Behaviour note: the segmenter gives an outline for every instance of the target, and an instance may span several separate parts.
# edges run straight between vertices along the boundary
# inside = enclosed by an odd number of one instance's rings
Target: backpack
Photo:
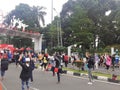
[[[88,66],[87,64],[88,68],[92,68],[93,67],[95,62],[94,61],[94,57],[91,56],[88,60]]]
[[[91,56],[90,59],[93,66],[95,64],[95,60],[94,56]]]

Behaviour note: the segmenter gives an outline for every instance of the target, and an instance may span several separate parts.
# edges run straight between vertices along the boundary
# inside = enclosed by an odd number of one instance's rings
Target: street
[[[112,83],[96,80],[95,81],[92,85],[88,85],[87,82],[88,84],[88,78],[76,77],[71,76],[67,75],[61,75],[61,83],[59,84],[57,84],[57,77],[55,76],[53,77],[51,72],[46,71],[42,71],[39,69],[35,69],[34,72],[34,79],[33,83],[30,83],[30,90],[111,90],[115,89],[113,90],[118,90],[120,89],[120,85],[118,84]],[[9,65],[9,68],[7,72],[6,73],[4,81],[2,81],[2,84],[3,90],[21,90],[21,80],[19,78],[20,73],[21,69],[20,67],[16,67],[14,63],[13,63]]]

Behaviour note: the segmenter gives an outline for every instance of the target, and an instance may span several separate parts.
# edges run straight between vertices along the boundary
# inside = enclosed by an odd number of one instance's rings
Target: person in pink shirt
[[[111,65],[111,62],[112,60],[110,55],[107,55],[106,58],[106,69],[108,70]]]

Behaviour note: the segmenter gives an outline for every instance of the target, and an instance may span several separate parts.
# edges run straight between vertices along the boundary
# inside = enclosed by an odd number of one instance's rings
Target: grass
[[[112,78],[112,76],[113,75],[104,73],[98,72],[94,72],[93,70],[92,74],[96,76],[104,76],[110,78]],[[70,68],[65,68],[64,66],[63,70],[71,71],[77,73],[82,73],[87,74],[88,72],[87,71],[77,70]],[[117,78],[117,80],[120,80],[120,75],[118,75]]]

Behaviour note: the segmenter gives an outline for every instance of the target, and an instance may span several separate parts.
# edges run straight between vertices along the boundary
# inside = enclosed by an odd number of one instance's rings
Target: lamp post
[[[58,46],[60,45],[60,37],[58,36],[60,36],[59,32],[60,34],[59,25],[59,21],[57,17],[57,34]],[[59,18],[59,15],[55,8],[52,9],[57,13],[57,15]]]
[[[53,15],[53,0],[51,0],[51,29],[52,27]],[[50,45],[52,49],[53,45],[53,40],[51,35],[51,40],[50,38],[51,42]]]
[[[53,0],[51,0],[51,24],[53,20]]]
[[[63,46],[63,42],[62,41],[61,19],[60,19],[60,45]],[[61,17],[60,17],[61,18]]]
[[[62,40],[62,36],[61,25],[60,15],[59,14],[55,8],[52,9],[57,13],[58,18],[59,17],[57,21],[57,25],[58,35],[58,45],[63,46]]]

